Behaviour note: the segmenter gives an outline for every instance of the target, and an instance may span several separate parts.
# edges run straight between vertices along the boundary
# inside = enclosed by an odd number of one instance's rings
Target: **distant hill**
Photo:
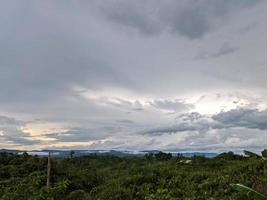
[[[161,151],[155,150],[135,151],[127,150],[54,150],[44,149],[46,150],[34,151],[36,150],[30,151],[26,151],[28,154],[32,155],[43,156],[47,156],[49,152],[55,157],[66,157],[70,156],[71,151],[75,152],[74,153],[73,156],[83,156],[96,154],[97,155],[112,155],[120,157],[131,156],[143,156],[147,154],[156,154],[160,152]],[[178,155],[179,154],[185,156],[185,157],[202,156],[209,158],[210,158],[214,157],[218,155],[217,153],[203,152],[171,152],[165,151],[166,153],[170,153],[174,156]],[[15,150],[4,149],[0,149],[0,153],[3,152],[15,154],[21,154],[25,152],[25,151]]]

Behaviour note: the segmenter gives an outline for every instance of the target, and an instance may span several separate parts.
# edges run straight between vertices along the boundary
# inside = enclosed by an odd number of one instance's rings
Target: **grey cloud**
[[[146,109],[142,108],[134,108],[131,110],[139,112],[140,111],[144,111]]]
[[[152,129],[147,130],[139,133],[139,134],[146,135],[161,135],[168,134],[191,131],[201,132],[205,132],[212,128],[219,129],[223,127],[223,126],[215,122],[209,120],[209,119],[210,118],[195,112],[193,113],[189,113],[180,115],[176,118],[177,122],[173,125],[172,126],[160,127]]]
[[[251,92],[252,96],[259,94],[263,99],[247,100],[251,103],[267,105],[265,89],[266,85],[266,69],[264,64],[256,67],[266,56],[265,36],[266,28],[262,22],[266,21],[266,3],[255,5],[261,1],[241,0],[232,1],[222,0],[183,0],[179,1],[171,0],[126,1],[122,0],[80,2],[30,0],[26,2],[15,0],[3,2],[0,8],[0,41],[1,45],[0,56],[0,110],[2,114],[8,113],[26,120],[22,121],[6,117],[0,117],[1,131],[1,141],[19,144],[39,144],[44,146],[51,142],[34,140],[28,133],[22,131],[28,119],[41,119],[38,123],[47,122],[65,129],[71,127],[68,133],[48,133],[47,138],[51,137],[56,146],[61,142],[97,140],[109,138],[114,139],[117,146],[126,146],[133,140],[133,146],[156,145],[160,148],[165,146],[161,142],[161,137],[174,142],[173,135],[187,135],[192,143],[195,136],[198,146],[213,142],[208,137],[209,132],[243,128],[244,132],[262,131],[266,129],[265,111],[252,111],[232,120],[226,113],[211,117],[195,113],[188,114],[191,110],[201,111],[201,104],[210,101],[205,96],[193,105],[178,99],[195,99],[200,94],[207,94],[223,90],[232,92],[243,89],[244,93]],[[209,50],[207,59],[197,60],[192,59],[197,53],[197,49],[204,47]],[[257,24],[246,34],[240,34],[237,30],[253,23]],[[246,102],[237,102],[235,106],[247,106]],[[85,95],[88,91],[92,91],[91,98]],[[232,135],[229,143],[237,139]],[[210,59],[219,55],[221,59]],[[227,141],[224,136],[222,141]],[[223,98],[211,101],[219,101]]]
[[[226,125],[229,125],[235,127],[244,127],[254,129],[267,130],[267,110],[261,111],[260,111],[256,109],[234,109],[236,110],[231,110],[227,112],[223,112],[218,114],[218,115],[213,116],[213,119],[218,121]]]
[[[223,43],[223,45],[219,48],[218,52],[216,52],[212,54],[211,53],[211,57],[215,58],[218,57],[227,55],[232,53],[238,50],[238,48],[230,46],[229,43]]]
[[[188,133],[186,136],[186,140],[177,144],[171,143],[164,148],[175,151],[205,151],[220,152],[232,150],[233,151],[241,151],[245,149],[249,150],[258,151],[262,150],[266,145],[266,135],[263,131],[259,130],[255,131],[254,129],[245,129],[229,128],[231,129],[226,129],[212,130],[212,132],[208,132],[204,134],[198,134],[200,135],[192,134]]]
[[[192,112],[190,113],[182,114],[176,117],[177,120],[180,120],[189,122],[193,122],[197,120],[200,120],[203,116],[200,114],[196,112]]]
[[[155,135],[149,136],[145,135],[140,139],[133,137],[129,137],[133,140],[129,140],[128,138],[115,138],[112,140],[108,140],[101,144],[96,144],[95,148],[100,147],[109,149],[111,147],[122,149],[127,149],[155,150],[180,151],[204,151],[219,152],[232,150],[233,151],[239,151],[245,149],[256,151],[263,149],[266,145],[267,135],[261,130],[241,128],[228,128],[230,129],[225,129],[209,130],[205,132],[200,132],[200,133],[193,131],[172,133],[172,134],[159,135]]]
[[[140,132],[140,134],[149,135],[161,135],[181,132],[190,131],[195,131],[199,133],[207,132],[211,130],[215,130],[235,128],[242,128],[263,130],[267,130],[267,110],[261,111],[254,109],[246,109],[242,108],[240,109],[235,109],[225,112],[222,111],[221,113],[214,115],[210,117],[209,116],[201,115],[198,113],[191,113],[179,115],[176,119],[178,120],[175,125],[164,127],[160,127],[153,129],[147,130],[143,132]]]
[[[68,5],[62,5],[51,1],[45,2],[40,1],[36,2],[30,1],[24,5],[17,1],[12,2],[4,2],[5,6],[1,6],[0,23],[2,26],[0,33],[0,42],[2,47],[0,51],[0,87],[1,91],[0,100],[1,103],[9,103],[17,102],[18,98],[21,104],[31,104],[37,102],[44,102],[49,101],[59,93],[63,96],[67,96],[72,94],[71,87],[74,85],[91,85],[92,88],[96,87],[100,88],[107,84],[115,85],[122,81],[125,85],[130,84],[130,80],[123,77],[122,72],[118,72],[110,62],[102,58],[103,52],[96,49],[97,45],[92,40],[85,43],[82,37],[82,25],[79,33],[68,30],[67,23],[63,22],[60,15],[65,16],[65,20],[73,23],[74,18],[73,13],[67,13],[66,9]],[[8,14],[13,13],[7,21],[5,7],[9,9]],[[46,8],[48,6],[54,6],[52,10]],[[97,87],[94,83],[97,82]]]
[[[138,4],[134,2],[130,2],[122,1],[119,3],[104,3],[104,4],[101,8],[102,12],[106,15],[108,19],[127,27],[131,27],[135,28],[140,32],[147,35],[155,34],[159,32],[160,31],[160,27],[158,27],[157,21],[152,18],[154,17],[149,15],[152,13],[146,13],[150,11],[146,8],[142,2],[142,4]]]
[[[20,120],[17,120],[17,119],[5,116],[0,116],[0,122],[1,126],[6,125],[13,125],[18,126],[25,125],[25,122]]]
[[[163,1],[147,1],[147,3],[118,1],[102,1],[91,3],[76,3],[76,9],[70,11],[69,7],[73,6],[68,2],[60,1],[56,2],[52,1],[30,1],[23,4],[17,0],[12,3],[8,1],[1,9],[0,23],[3,27],[0,32],[0,42],[3,47],[0,52],[0,87],[1,91],[0,100],[2,109],[19,111],[36,110],[44,104],[51,104],[77,94],[71,90],[72,86],[78,85],[99,90],[106,87],[125,88],[137,92],[159,93],[186,90],[191,87],[198,87],[199,83],[205,87],[210,87],[209,81],[199,77],[203,75],[198,72],[198,67],[188,67],[188,64],[182,64],[178,68],[176,57],[165,57],[178,49],[170,49],[170,53],[166,51],[169,47],[161,44],[168,44],[177,39],[162,41],[157,44],[159,37],[152,42],[159,45],[147,49],[143,47],[150,46],[150,42],[139,37],[136,41],[131,41],[131,37],[123,35],[106,19],[102,20],[101,16],[114,14],[116,19],[111,18],[112,22],[118,20],[135,21],[139,23],[127,25],[133,27],[140,27],[140,31],[148,27],[149,31],[143,31],[148,33],[168,29],[174,30],[176,23],[186,23],[182,26],[195,28],[194,21],[201,17],[195,16],[188,16],[186,21],[178,15],[186,15],[180,13],[188,13],[188,15],[207,15],[204,13],[214,13],[209,15],[224,15],[230,10],[246,8],[258,1],[220,1]],[[153,50],[159,46],[163,51],[157,56]],[[185,27],[186,32],[201,35],[196,29],[188,31]],[[197,81],[189,83],[187,76],[190,76]],[[160,68],[166,68],[163,77]],[[188,37],[198,37],[188,33]],[[162,61],[154,67],[158,61]],[[129,14],[130,18],[124,17]],[[209,20],[214,17],[207,17]],[[173,38],[168,34],[169,39]],[[196,14],[199,12],[204,14]]]
[[[252,23],[251,23],[247,25],[245,25],[245,26],[240,28],[238,32],[240,34],[245,34],[252,30],[253,29],[255,29],[257,25],[257,24],[258,23],[254,22]]]
[[[191,131],[196,131],[197,129],[197,127],[184,123],[182,124],[180,124],[176,126],[168,127],[162,127],[141,132],[141,134],[148,135],[156,135],[169,134],[178,132]]]
[[[128,110],[134,110],[143,109],[143,105],[137,100],[133,102],[122,98],[116,97],[108,97],[102,96],[104,97],[100,97],[97,101],[104,104],[109,105],[116,108]]]
[[[239,49],[236,47],[231,46],[228,42],[224,42],[226,43],[223,43],[221,47],[217,50],[217,52],[212,53],[208,53],[201,51],[196,57],[196,59],[201,59],[199,60],[204,59],[215,58],[228,55],[233,53],[237,51]]]
[[[98,140],[103,139],[115,131],[118,131],[118,126],[116,129],[108,127],[103,127],[102,129],[92,128],[72,128],[69,130],[65,132],[55,133],[43,134],[43,136],[48,138],[55,139],[61,142],[81,142],[85,141]],[[109,131],[105,132],[103,129],[103,128]]]
[[[0,132],[1,130],[0,138],[0,142],[10,142],[21,145],[26,145],[37,144],[41,141],[35,140],[33,140],[28,133],[23,132],[22,129],[25,126],[26,122],[21,121],[14,118],[9,117],[5,116],[0,116]]]
[[[183,4],[177,3],[167,11],[166,16],[171,15],[168,21],[170,25],[173,30],[190,39],[196,39],[202,37],[214,28],[218,28],[218,25],[222,25],[222,23],[217,23],[220,22],[226,21],[227,17],[243,9],[259,2],[259,1],[252,2],[248,0],[244,1],[240,0],[234,1],[229,1],[221,0],[217,1],[205,0],[198,1],[191,0],[187,1],[183,1],[182,0]],[[184,8],[180,10],[181,6]],[[171,10],[173,12],[168,12]]]
[[[239,0],[235,1],[227,1],[223,0],[213,1],[208,0],[194,1],[195,0],[178,1],[168,0],[163,2],[155,1],[138,2],[112,1],[112,3],[103,3],[100,7],[104,12],[109,20],[113,21],[124,26],[135,28],[138,31],[147,35],[154,35],[163,31],[169,30],[177,33],[190,39],[196,39],[202,37],[212,29],[217,26],[218,21],[223,21],[226,17],[243,9],[251,6],[261,1],[251,1],[247,0],[243,1]]]
[[[194,105],[192,104],[186,103],[182,100],[171,100],[165,99],[167,100],[156,100],[149,102],[150,105],[154,107],[159,109],[171,111],[178,112],[184,112],[194,108]]]
[[[117,123],[127,124],[131,124],[135,122],[131,120],[123,119],[125,120],[116,120]]]
[[[145,104],[151,106],[149,107],[155,108],[161,110],[177,112],[184,112],[194,108],[194,104],[187,103],[183,100],[177,99],[157,99],[150,101],[146,101]],[[145,110],[145,106],[139,100],[135,100],[134,102],[120,98],[112,97],[103,97],[98,100],[98,101],[103,103],[120,109],[136,111],[143,111]]]

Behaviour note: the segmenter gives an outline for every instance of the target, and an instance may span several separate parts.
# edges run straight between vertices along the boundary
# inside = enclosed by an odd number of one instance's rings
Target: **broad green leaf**
[[[231,186],[236,190],[240,192],[242,194],[246,195],[251,198],[254,198],[256,200],[267,200],[267,197],[266,197],[262,194],[256,191],[251,188],[248,187],[241,184],[232,184]]]

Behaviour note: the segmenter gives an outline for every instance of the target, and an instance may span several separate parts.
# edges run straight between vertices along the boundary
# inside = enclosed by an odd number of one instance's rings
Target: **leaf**
[[[242,194],[246,195],[251,198],[254,198],[256,200],[267,200],[267,197],[266,197],[262,194],[256,191],[251,188],[248,187],[241,184],[231,184],[231,185],[234,189],[238,191]]]

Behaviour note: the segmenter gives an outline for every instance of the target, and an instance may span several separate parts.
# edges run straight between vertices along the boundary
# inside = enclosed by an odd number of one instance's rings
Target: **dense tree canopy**
[[[42,200],[49,199],[59,200],[63,199],[72,200],[80,199],[89,200],[150,200],[174,200],[179,199],[196,200],[229,199],[244,200],[246,198],[233,189],[230,184],[233,183],[240,183],[253,188],[261,192],[266,194],[267,178],[267,161],[257,157],[246,157],[235,154],[231,152],[221,154],[214,158],[206,158],[199,156],[188,158],[180,156],[174,157],[169,154],[165,154],[161,152],[155,155],[150,154],[144,157],[131,157],[99,156],[94,155],[81,157],[63,158],[52,158],[51,183],[51,187],[46,187],[46,176],[47,158],[27,155],[15,155],[4,153],[0,154],[0,199],[5,200],[10,200],[14,199],[19,200]]]

